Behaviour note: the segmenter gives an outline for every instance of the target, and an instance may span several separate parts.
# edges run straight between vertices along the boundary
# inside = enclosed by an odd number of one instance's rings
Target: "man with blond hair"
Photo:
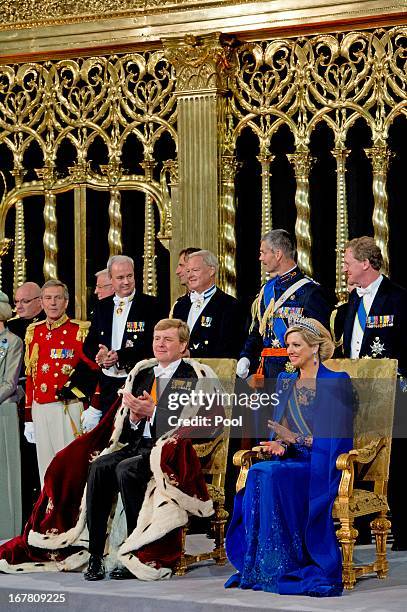
[[[113,502],[120,491],[126,516],[128,535],[135,529],[149,479],[151,475],[150,464],[150,452],[157,438],[172,428],[168,417],[178,413],[169,411],[168,405],[169,395],[175,388],[178,393],[188,393],[194,388],[189,379],[196,380],[197,375],[193,366],[183,361],[182,357],[188,344],[189,336],[188,326],[182,321],[177,319],[165,319],[158,322],[154,328],[153,343],[154,363],[141,362],[139,371],[135,374],[131,392],[123,391],[123,403],[129,410],[123,425],[120,440],[124,445],[120,450],[101,456],[91,463],[87,485],[86,500],[90,558],[85,580],[93,581],[103,579],[105,575],[103,558],[107,525]],[[132,578],[132,574],[125,568],[117,568],[111,572],[110,577],[115,579]]]
[[[396,395],[396,422],[399,417],[405,419],[406,403],[407,351],[407,291],[392,282],[381,271],[383,263],[382,253],[372,237],[364,236],[349,241],[345,248],[344,263],[343,268],[347,275],[348,283],[357,284],[356,289],[350,294],[343,334],[343,349],[346,357],[357,358],[369,357],[374,358],[393,358],[398,360],[398,369],[400,377],[400,387]],[[401,432],[395,430],[392,445],[389,488],[389,500],[391,511],[392,530],[394,537],[393,550],[407,550],[407,527],[404,515],[403,483],[404,479],[403,467],[405,460],[406,445]]]
[[[189,292],[177,300],[172,309],[172,317],[186,321],[191,331],[189,350],[192,357],[215,357],[236,358],[240,352],[244,330],[244,321],[240,305],[235,298],[221,290],[216,284],[216,277],[218,270],[218,261],[216,256],[208,250],[200,250],[189,255],[186,261],[186,280]]]

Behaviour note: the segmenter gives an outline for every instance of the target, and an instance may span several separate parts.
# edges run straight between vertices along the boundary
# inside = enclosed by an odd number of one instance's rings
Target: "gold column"
[[[181,288],[177,280],[175,273],[178,261],[178,254],[182,247],[179,246],[180,229],[182,225],[182,217],[180,205],[179,186],[179,173],[178,162],[175,160],[168,160],[163,163],[163,172],[170,177],[168,183],[170,189],[171,199],[172,221],[173,227],[178,229],[173,231],[174,239],[169,240],[170,264],[170,276],[172,280],[171,285],[171,305],[181,295]]]
[[[108,210],[110,225],[108,235],[109,252],[110,256],[120,254],[122,253],[122,238],[121,234],[122,228],[121,201],[121,196],[120,191],[116,188],[111,188],[110,193],[110,201]]]
[[[383,273],[389,274],[389,258],[388,245],[389,235],[388,212],[388,197],[386,185],[390,159],[392,154],[388,149],[387,145],[383,145],[365,149],[366,155],[371,161],[373,172],[373,187],[374,205],[373,216],[374,238],[376,243],[381,250],[383,258]]]
[[[107,177],[110,189],[110,199],[108,211],[110,224],[108,234],[109,252],[110,256],[122,253],[122,226],[121,203],[121,195],[119,190],[117,184],[122,176],[122,169],[120,161],[117,156],[114,150],[110,152],[111,159],[109,163],[100,166],[102,174]]]
[[[223,155],[221,167],[221,195],[219,221],[220,226],[219,237],[220,270],[218,284],[223,290],[236,297],[236,268],[235,261],[236,247],[235,224],[235,179],[238,163],[233,155]]]
[[[14,258],[14,268],[13,293],[15,294],[18,286],[25,282],[26,278],[25,236],[24,223],[24,209],[22,199],[17,199],[15,206],[15,211],[16,215],[15,220],[15,235]],[[15,185],[16,189],[22,188],[21,186],[25,172],[21,166],[17,165],[11,173],[15,179]]]
[[[336,160],[337,186],[337,203],[336,226],[336,293],[337,299],[341,302],[347,300],[348,293],[347,288],[346,276],[342,269],[345,246],[349,238],[348,227],[348,216],[346,194],[346,182],[345,178],[346,172],[346,160],[350,152],[349,150],[339,147],[330,151]]]
[[[270,182],[270,178],[271,174],[270,169],[271,164],[275,158],[275,156],[271,155],[267,147],[261,147],[260,155],[257,158],[261,165],[262,191],[262,207],[261,230],[261,234],[262,236],[272,229],[272,216],[271,205]],[[262,285],[267,279],[267,274],[262,265],[261,272],[261,279]]]
[[[90,171],[90,163],[85,161],[82,152],[78,156],[78,162],[73,166],[69,167],[69,173],[73,183],[75,184],[74,191],[74,203],[75,225],[74,233],[75,253],[75,317],[79,319],[86,320],[87,315],[86,302],[86,291],[87,287],[86,276],[86,184]]]
[[[205,36],[191,36],[163,39],[165,55],[175,68],[177,81],[177,122],[179,151],[180,207],[182,224],[179,228],[174,224],[174,245],[177,251],[191,245],[209,249],[218,254],[219,216],[220,216],[218,202],[220,198],[219,189],[221,182],[220,170],[221,127],[224,123],[225,112],[226,70],[230,66],[231,50],[221,47],[219,31]],[[177,288],[176,278],[172,278],[172,284]]]
[[[297,217],[295,226],[298,254],[298,264],[305,274],[312,275],[311,249],[312,245],[310,223],[310,204],[309,181],[309,175],[313,159],[308,150],[300,150],[293,154],[287,154],[288,159],[294,168],[297,185],[296,190],[295,201],[297,212]]]
[[[144,261],[143,270],[143,292],[146,294],[156,296],[157,292],[156,254],[155,253],[155,230],[154,207],[154,202],[150,195],[146,194],[145,199],[145,221],[144,244],[144,253],[143,257]],[[153,170],[156,164],[153,160],[146,159],[141,165],[145,172],[145,177],[147,182],[151,181],[153,177]]]
[[[75,253],[75,317],[78,319],[86,320],[87,316],[86,291],[87,287],[86,274],[86,185],[82,184],[74,187],[74,203],[75,225],[74,233]]]
[[[47,191],[45,195],[44,215],[45,229],[43,238],[44,252],[44,260],[43,271],[45,281],[57,278],[57,254],[58,250],[57,239],[56,196],[49,191]]]

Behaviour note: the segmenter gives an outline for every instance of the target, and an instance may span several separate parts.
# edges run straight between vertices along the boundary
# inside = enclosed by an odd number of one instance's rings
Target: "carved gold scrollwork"
[[[287,154],[287,157],[294,167],[297,184],[295,199],[295,203],[297,211],[297,217],[295,225],[295,233],[297,242],[298,256],[298,263],[302,270],[308,275],[312,275],[311,251],[312,245],[310,223],[309,180],[309,175],[313,159],[308,151],[300,151],[293,154]]]
[[[177,92],[183,92],[197,90],[217,89],[222,90],[226,89],[226,78],[232,62],[233,54],[230,45],[223,46],[220,41],[220,33],[216,32],[209,35],[202,36],[186,35],[182,38],[172,38],[164,41],[165,52],[166,56],[176,69],[177,79]]]
[[[374,205],[373,216],[374,238],[382,253],[383,259],[383,272],[389,274],[389,257],[388,246],[389,234],[388,211],[388,197],[386,185],[389,165],[392,154],[386,146],[377,146],[365,150],[366,154],[371,161],[373,170],[373,187]]]
[[[20,65],[0,65],[0,144],[5,144],[13,154],[14,187],[8,179],[0,205],[0,240],[4,239],[6,214],[14,205],[17,209],[15,278],[22,278],[23,250],[22,217],[18,202],[31,195],[45,195],[44,273],[47,278],[57,275],[56,258],[58,250],[56,228],[58,207],[55,198],[61,193],[73,190],[75,195],[75,213],[81,216],[80,230],[86,233],[86,188],[109,191],[111,195],[109,210],[111,225],[108,241],[111,252],[121,252],[120,190],[137,189],[148,195],[150,203],[158,208],[160,217],[159,238],[168,242],[172,233],[171,202],[164,172],[159,183],[151,177],[147,180],[145,174],[135,175],[123,169],[121,163],[122,151],[130,135],[137,137],[148,157],[154,159],[157,142],[166,131],[177,144],[176,121],[176,106],[174,70],[161,50],[117,55],[32,62]],[[85,313],[82,294],[86,285],[86,240],[79,239],[78,230],[75,235],[75,294],[77,312]],[[42,157],[44,166],[36,171],[38,180],[23,181],[25,152],[34,144]],[[96,138],[100,147],[105,147],[109,162],[97,170],[89,157],[89,151]],[[58,165],[59,151],[68,143],[74,150],[73,161],[67,171]],[[148,231],[155,231],[149,214]]]

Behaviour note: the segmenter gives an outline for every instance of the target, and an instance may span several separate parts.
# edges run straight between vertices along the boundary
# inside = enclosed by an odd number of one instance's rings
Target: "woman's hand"
[[[264,453],[269,454],[281,456],[285,454],[286,450],[286,448],[281,444],[277,441],[262,441],[264,442],[260,442],[260,444],[263,448],[262,449]]]
[[[268,424],[269,429],[271,429],[275,431],[279,438],[285,442],[290,444],[294,444],[298,435],[282,425],[274,421],[270,420],[269,419]]]

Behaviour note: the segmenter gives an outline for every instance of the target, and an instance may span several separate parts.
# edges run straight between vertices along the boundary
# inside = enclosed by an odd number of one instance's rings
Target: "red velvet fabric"
[[[90,459],[93,453],[99,452],[108,446],[114,423],[114,419],[120,399],[111,408],[96,428],[75,440],[56,455],[46,472],[43,489],[21,536],[19,536],[0,546],[0,559],[5,559],[12,565],[28,562],[40,563],[51,559],[62,560],[81,549],[77,547],[70,547],[53,550],[35,548],[28,544],[28,535],[31,530],[45,534],[49,532],[64,533],[75,525],[79,515],[80,505],[87,478]],[[161,468],[182,491],[190,496],[195,496],[204,501],[209,499],[206,485],[199,460],[193,448],[191,440],[181,436],[174,442],[172,441],[164,445],[161,458]],[[136,553],[142,562],[147,563],[153,562],[156,567],[174,567],[181,554],[181,529],[176,529],[159,540],[144,547]]]

